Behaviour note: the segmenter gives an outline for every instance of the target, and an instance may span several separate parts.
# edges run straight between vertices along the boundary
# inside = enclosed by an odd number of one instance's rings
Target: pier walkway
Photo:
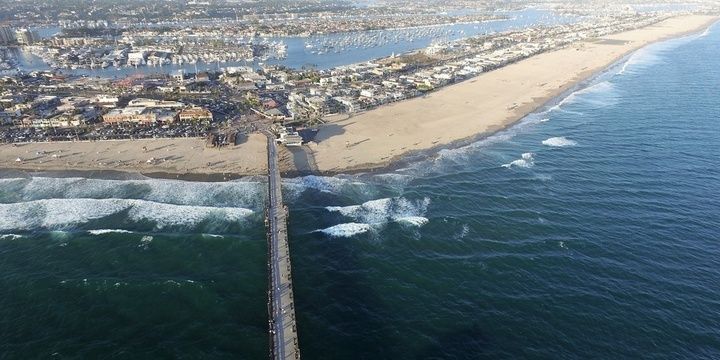
[[[270,341],[270,357],[277,360],[296,359],[300,358],[293,294],[290,255],[287,231],[287,209],[283,204],[281,188],[281,178],[278,163],[278,154],[274,136],[267,132],[268,142],[268,183],[269,193],[267,214],[269,258],[268,262],[270,282],[268,294],[269,300],[268,304]]]

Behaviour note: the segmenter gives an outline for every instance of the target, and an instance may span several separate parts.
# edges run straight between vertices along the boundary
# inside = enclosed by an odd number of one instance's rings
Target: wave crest
[[[385,198],[369,201],[359,205],[354,205],[341,207],[335,206],[329,206],[325,208],[329,211],[338,213],[344,216],[364,223],[376,225],[383,225],[392,221],[398,222],[403,221],[406,223],[412,222],[420,226],[424,225],[428,221],[423,216],[426,212],[430,202],[430,198],[425,198],[418,200],[411,200],[401,197],[396,198]],[[421,218],[427,221],[417,221]]]
[[[242,180],[218,183],[152,179],[142,180],[114,180],[73,178],[31,177],[27,178],[1,179],[0,183],[7,191],[7,197],[3,202],[20,202],[36,200],[61,198],[72,199],[129,199],[146,200],[155,202],[182,205],[221,206],[238,206],[246,208],[259,209],[263,207],[265,185],[261,182]]]
[[[363,223],[343,223],[324,229],[320,230],[316,230],[316,232],[321,232],[332,237],[351,237],[360,234],[365,233],[371,230],[371,225]]]
[[[564,137],[553,137],[542,141],[542,144],[547,146],[556,147],[563,147],[576,146],[577,142],[573,140],[568,139]]]
[[[88,230],[87,232],[92,235],[99,235],[115,233],[120,233],[127,234],[134,233],[131,231],[120,229],[98,229],[96,230]]]
[[[145,221],[150,222],[158,229],[169,227],[191,227],[196,226],[206,221],[226,222],[240,221],[253,214],[252,210],[241,208],[193,206],[166,204],[143,200],[127,199],[43,199],[26,202],[6,204],[0,204],[0,231],[49,229],[54,230],[71,228],[116,214],[127,211],[127,219],[136,222]]]
[[[534,166],[534,153],[528,152],[529,153],[524,153],[522,154],[520,159],[518,159],[506,164],[503,164],[502,167],[509,168],[513,167],[529,168],[533,166]]]

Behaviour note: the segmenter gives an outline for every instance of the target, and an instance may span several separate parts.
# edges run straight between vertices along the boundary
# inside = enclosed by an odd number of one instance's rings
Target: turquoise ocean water
[[[720,29],[716,26],[706,33],[659,43],[639,51],[580,90],[508,130],[463,148],[443,151],[436,157],[381,174],[287,179],[283,186],[291,211],[290,233],[301,350],[305,359],[651,358],[690,359],[720,357],[720,160]],[[5,172],[0,191],[0,359],[77,358],[156,359],[160,358],[259,359],[267,357],[266,248],[262,215],[266,185],[256,178],[223,183],[195,183],[151,179],[117,180],[42,177]]]

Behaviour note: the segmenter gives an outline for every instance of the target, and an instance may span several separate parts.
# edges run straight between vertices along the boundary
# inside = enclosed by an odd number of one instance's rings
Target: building
[[[143,51],[139,51],[135,52],[132,52],[128,53],[127,57],[127,61],[128,65],[132,66],[136,66],[143,65],[146,63],[147,52]]]
[[[193,121],[210,122],[213,120],[213,116],[211,112],[205,109],[198,107],[190,107],[183,110],[179,112],[178,117],[180,122],[188,122]]]
[[[208,82],[210,79],[210,77],[208,73],[206,72],[198,72],[200,73],[196,73],[195,78],[196,81],[201,82]]]
[[[122,109],[114,109],[103,116],[103,122],[110,124],[114,124],[131,122],[141,124],[148,124],[156,122],[157,118],[155,113],[148,111],[148,108],[144,107],[127,107]]]
[[[301,136],[296,132],[284,132],[280,134],[280,138],[276,141],[286,146],[291,147],[301,146],[303,140]]]
[[[0,26],[0,45],[6,45],[14,43],[16,41],[15,32],[13,29],[7,26]]]
[[[15,33],[15,37],[18,44],[23,45],[32,45],[36,41],[40,39],[36,32],[26,29],[18,29]]]
[[[280,137],[276,139],[276,143],[291,147],[297,146],[301,146],[303,142],[303,138],[291,127],[286,127],[279,124],[273,124],[270,129]]]
[[[166,124],[175,122],[178,117],[178,112],[175,110],[162,108],[140,107],[128,107],[121,109],[114,109],[103,116],[103,122],[109,124],[130,123],[134,123],[143,125],[147,125],[155,123],[164,123]]]
[[[183,122],[198,121],[209,122],[213,120],[213,116],[211,112],[201,107],[187,107],[183,102],[159,100],[143,98],[137,98],[130,101],[127,107],[120,109],[113,109],[103,116],[103,121],[108,124],[129,123],[143,124],[162,123],[172,123],[178,120]]]
[[[106,95],[98,95],[94,100],[95,103],[102,107],[110,108],[114,108],[117,104],[119,102],[119,98],[117,97],[110,96]]]
[[[101,40],[99,38],[77,37],[52,37],[51,43],[55,46],[82,46],[96,44]]]
[[[149,107],[158,108],[179,109],[185,107],[185,104],[181,102],[150,99],[144,98],[135,98],[137,99],[130,100],[127,107]]]
[[[178,81],[182,81],[185,80],[185,76],[184,71],[185,70],[181,69],[177,71],[178,72],[172,75],[174,79]]]

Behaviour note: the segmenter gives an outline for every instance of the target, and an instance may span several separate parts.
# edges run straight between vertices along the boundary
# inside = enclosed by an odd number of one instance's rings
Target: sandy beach
[[[19,169],[34,171],[52,171],[75,170],[89,171],[110,170],[144,173],[162,173],[166,177],[176,177],[172,175],[213,174],[259,175],[267,173],[266,150],[266,136],[259,134],[251,134],[246,141],[239,145],[218,149],[206,147],[203,139],[167,139],[79,142],[36,143],[12,145],[6,144],[0,146],[0,168]]]
[[[563,49],[541,54],[434,92],[426,96],[381,107],[349,118],[334,120],[320,129],[316,142],[309,145],[319,171],[329,174],[383,167],[409,153],[437,148],[460,141],[491,134],[509,126],[541,107],[549,101],[638,49],[654,42],[703,30],[716,21],[718,17],[706,16],[685,16],[669,19],[649,27],[576,43]]]

